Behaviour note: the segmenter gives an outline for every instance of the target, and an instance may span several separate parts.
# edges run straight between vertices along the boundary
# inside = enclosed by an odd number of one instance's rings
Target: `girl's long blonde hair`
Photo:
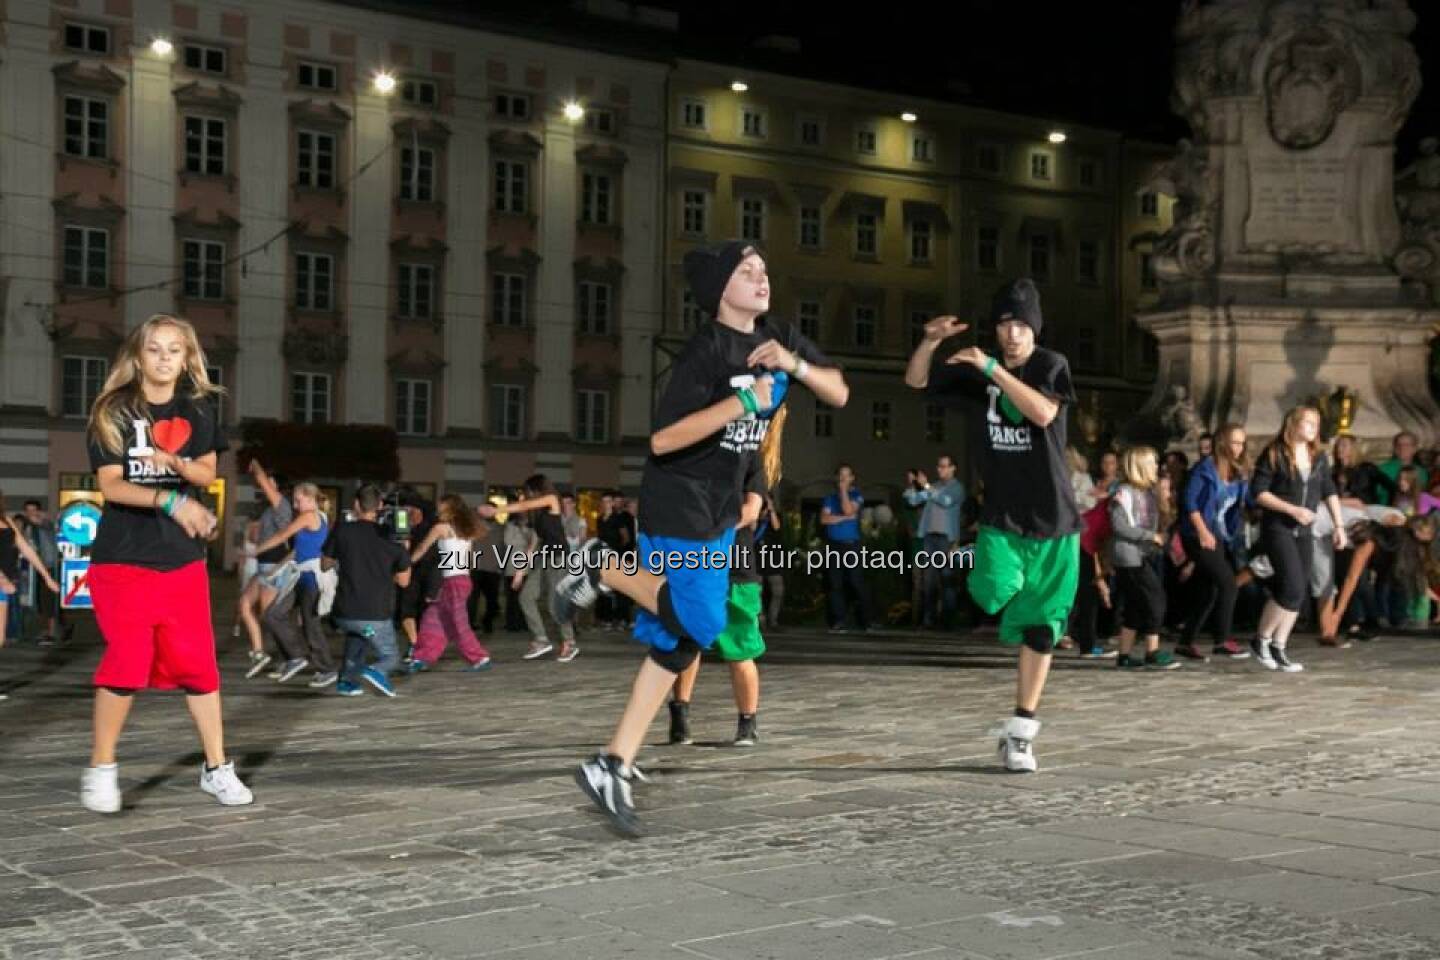
[[[88,433],[102,448],[113,454],[119,454],[124,442],[121,427],[123,420],[147,416],[142,389],[141,358],[148,336],[159,327],[168,325],[177,329],[186,343],[185,372],[191,382],[190,397],[197,400],[220,395],[224,391],[208,379],[206,358],[193,325],[183,319],[167,314],[155,314],[131,331],[122,344],[103,387],[95,401],[88,420]]]
[[[1140,490],[1152,490],[1158,482],[1159,458],[1157,451],[1151,446],[1142,446],[1128,447],[1121,456],[1121,476],[1125,483]]]
[[[783,404],[774,413],[770,419],[770,425],[760,448],[761,463],[768,490],[773,491],[778,484],[782,474],[782,455],[783,433],[788,414],[788,405]]]
[[[1231,422],[1223,425],[1212,437],[1212,457],[1216,464],[1218,474],[1222,482],[1228,483],[1238,478],[1243,479],[1248,477],[1250,470],[1248,455],[1243,452],[1237,459],[1234,455],[1230,445],[1235,433],[1244,433],[1244,427],[1237,423]]]
[[[1312,406],[1302,404],[1293,408],[1287,413],[1280,431],[1270,445],[1267,455],[1272,469],[1279,470],[1283,467],[1287,473],[1296,473],[1296,466],[1294,460],[1294,447],[1299,439],[1299,424],[1306,415],[1313,415],[1319,425],[1322,421],[1318,409]],[[1316,439],[1306,443],[1312,466],[1322,449],[1318,429]]]

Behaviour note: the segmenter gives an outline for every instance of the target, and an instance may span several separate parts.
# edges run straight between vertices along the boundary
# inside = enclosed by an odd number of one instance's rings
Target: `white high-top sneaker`
[[[119,812],[122,806],[122,795],[118,785],[118,766],[112,763],[101,767],[87,767],[82,774],[81,789],[81,800],[83,805],[92,812],[109,814]]]
[[[1030,744],[1041,728],[1041,722],[1033,718],[1009,717],[997,731],[999,738],[998,751],[1001,762],[1007,771],[1027,773],[1036,771],[1038,766]]]

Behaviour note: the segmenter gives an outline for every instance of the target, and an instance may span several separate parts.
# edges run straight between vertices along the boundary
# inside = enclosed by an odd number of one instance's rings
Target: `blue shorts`
[[[727,618],[726,606],[730,581],[729,554],[734,542],[734,530],[730,529],[711,541],[703,541],[638,534],[639,563],[650,572],[663,575],[667,579],[671,604],[677,617],[690,639],[703,649],[709,649],[726,626]],[[681,639],[666,629],[657,616],[642,609],[637,613],[632,635],[635,639],[663,652],[673,651]],[[682,556],[681,562],[675,563],[674,552]],[[717,555],[723,555],[724,559],[717,562]]]

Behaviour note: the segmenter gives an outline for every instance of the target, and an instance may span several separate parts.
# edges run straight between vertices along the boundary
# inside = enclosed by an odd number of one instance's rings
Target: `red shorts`
[[[91,564],[87,577],[98,625],[107,647],[92,681],[97,687],[183,689],[192,694],[207,694],[220,688],[210,604],[208,573],[204,561],[196,561],[170,572],[118,563]]]

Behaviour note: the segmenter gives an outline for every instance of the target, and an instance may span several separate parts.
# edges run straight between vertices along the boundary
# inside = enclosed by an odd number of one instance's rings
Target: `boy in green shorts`
[[[985,495],[969,589],[976,602],[990,614],[1002,610],[999,639],[1008,646],[1020,645],[1016,708],[1000,729],[999,755],[1007,771],[1034,772],[1038,767],[1030,744],[1041,728],[1036,714],[1055,645],[1063,634],[1078,584],[1080,520],[1065,459],[1066,440],[1065,405],[1076,402],[1068,364],[1064,355],[1035,345],[1043,323],[1038,292],[1030,278],[1021,278],[1003,286],[994,297],[990,315],[1002,357],[987,356],[978,346],[940,352],[942,343],[968,328],[954,316],[941,316],[926,324],[924,338],[910,358],[905,377],[907,385],[939,397],[957,398],[984,413],[974,418],[977,429],[974,445]]]

